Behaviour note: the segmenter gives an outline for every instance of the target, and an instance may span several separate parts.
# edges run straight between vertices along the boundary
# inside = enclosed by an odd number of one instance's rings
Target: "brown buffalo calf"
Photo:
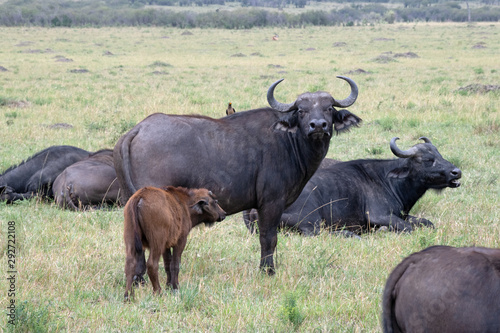
[[[223,220],[226,214],[219,205],[213,194],[206,189],[190,189],[169,186],[161,189],[154,187],[145,187],[137,191],[128,201],[124,209],[124,238],[126,249],[126,262],[125,266],[126,284],[125,300],[133,293],[132,284],[134,279],[140,279],[146,270],[153,286],[154,293],[160,294],[161,288],[158,279],[158,264],[161,255],[163,257],[167,279],[167,286],[178,290],[178,278],[180,259],[186,243],[188,234],[193,227],[203,222],[210,223]],[[144,258],[144,248],[148,248],[150,252],[147,264]]]
[[[395,332],[458,333],[476,333],[483,332],[500,333],[500,249],[483,248],[479,247],[457,248],[446,246],[434,246],[413,254],[406,258],[393,270],[387,281],[383,297],[383,333]]]

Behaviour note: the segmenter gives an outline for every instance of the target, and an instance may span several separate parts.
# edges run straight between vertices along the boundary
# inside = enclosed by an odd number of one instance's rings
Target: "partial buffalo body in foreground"
[[[181,256],[187,241],[188,234],[193,227],[201,223],[213,223],[217,221],[222,221],[225,217],[225,213],[219,205],[212,193],[206,189],[191,189],[168,187],[162,189],[153,187],[144,187],[134,194],[129,200],[124,209],[124,238],[126,250],[126,261],[125,270],[127,285],[126,283],[125,299],[129,298],[129,292],[133,294],[132,283],[141,279],[146,270],[153,286],[154,293],[159,294],[161,290],[158,278],[158,263],[162,255],[167,275],[167,288],[178,289],[178,275]],[[146,264],[144,258],[144,248],[149,248],[150,254]]]
[[[84,150],[73,146],[52,146],[35,154],[18,165],[8,168],[4,173],[0,175],[0,200],[10,203],[17,200],[28,199],[36,195],[46,196],[50,197],[52,193],[51,186],[53,182],[61,172],[69,166],[89,156],[90,152]]]
[[[500,333],[500,249],[480,248],[482,247],[456,248],[445,246],[433,246],[406,258],[395,268],[388,278],[383,295],[383,333],[413,332],[442,333]]]
[[[428,189],[443,189],[447,187],[455,188],[460,186],[461,170],[443,158],[429,139],[422,137],[424,143],[418,144],[406,151],[399,149],[395,142],[398,138],[393,138],[390,143],[391,151],[400,159],[386,160],[355,160],[346,162],[323,164],[307,184],[299,197],[282,215],[280,225],[281,227],[297,229],[305,235],[316,235],[322,226],[336,231],[345,228],[345,233],[361,231],[382,226],[386,226],[396,231],[410,231],[417,225],[433,226],[431,222],[424,218],[419,218],[409,215],[410,210]],[[253,211],[246,211],[243,216],[248,229],[253,232],[255,215]]]
[[[113,150],[105,149],[92,154],[88,158],[73,164],[65,169],[55,180],[53,184],[52,189],[55,201],[60,207],[75,210],[83,209],[104,204],[114,204],[118,202],[119,186],[116,176],[113,159]]]
[[[327,153],[334,128],[338,132],[362,121],[347,110],[336,110],[335,107],[346,107],[355,103],[358,93],[357,85],[349,78],[341,77],[351,85],[350,96],[343,100],[336,100],[326,92],[305,93],[299,96],[295,102],[288,104],[277,102],[273,94],[275,87],[281,80],[272,84],[268,91],[268,102],[273,107],[240,112],[216,120],[205,116],[154,114],[148,117],[119,139],[114,151],[115,166],[124,202],[139,188],[146,186],[162,187],[168,185],[196,188],[210,188],[218,196],[222,208],[230,214],[253,208],[258,209],[261,250],[260,266],[270,274],[274,273],[273,255],[277,241],[277,229],[283,210],[294,202]]]

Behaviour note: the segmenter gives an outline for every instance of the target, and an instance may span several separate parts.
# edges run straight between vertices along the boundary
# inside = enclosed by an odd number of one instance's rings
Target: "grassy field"
[[[233,215],[214,227],[194,229],[190,235],[180,271],[180,293],[154,297],[150,286],[136,290],[136,300],[130,304],[123,303],[124,281],[123,209],[80,212],[63,211],[50,202],[33,200],[11,205],[0,204],[0,273],[0,303],[2,307],[0,330],[11,331],[5,307],[15,298],[18,332],[292,332],[380,332],[380,298],[387,275],[402,258],[433,244],[500,247],[500,141],[499,92],[477,93],[471,85],[500,85],[500,24],[415,24],[380,25],[372,27],[230,30],[182,30],[159,28],[44,29],[36,28],[0,28],[0,171],[51,145],[70,144],[89,150],[112,147],[120,136],[147,115],[157,112],[223,117],[228,101],[238,110],[266,106],[266,90],[274,80],[285,78],[276,91],[276,98],[286,103],[305,91],[327,90],[336,98],[346,98],[350,87],[335,75],[348,75],[356,81],[361,91],[358,100],[349,110],[364,119],[361,127],[332,138],[329,157],[344,160],[360,158],[392,158],[388,140],[398,135],[398,145],[404,149],[417,143],[420,136],[428,136],[445,157],[463,170],[462,187],[427,193],[412,211],[413,215],[426,217],[435,224],[436,230],[422,229],[410,234],[379,233],[362,235],[362,240],[338,238],[325,233],[311,239],[283,232],[278,236],[276,277],[267,277],[258,270],[260,254],[259,238],[248,234],[240,214]],[[13,220],[16,240],[15,297],[9,297],[7,234]],[[280,41],[270,40],[278,32]],[[166,274],[160,275],[163,286]]]

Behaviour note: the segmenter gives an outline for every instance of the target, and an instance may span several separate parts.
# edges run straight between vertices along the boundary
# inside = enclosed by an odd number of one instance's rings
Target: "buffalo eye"
[[[304,110],[300,109],[298,111],[299,116],[302,117],[304,116],[305,112]]]

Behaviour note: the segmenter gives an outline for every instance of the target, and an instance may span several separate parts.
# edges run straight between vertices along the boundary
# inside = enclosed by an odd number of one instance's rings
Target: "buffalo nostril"
[[[314,122],[311,122],[310,124],[310,128],[313,129],[315,129],[316,125]]]
[[[452,176],[457,177],[461,176],[461,170],[458,168],[456,168],[452,170],[451,173]]]
[[[324,131],[325,130],[327,129],[327,125],[326,121],[322,123],[322,127]]]

